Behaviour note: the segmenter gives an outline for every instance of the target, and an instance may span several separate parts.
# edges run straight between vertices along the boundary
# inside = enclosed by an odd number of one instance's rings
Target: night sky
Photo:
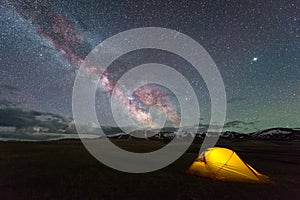
[[[72,115],[72,89],[78,68],[76,59],[83,59],[96,46],[105,39],[118,33],[129,29],[152,26],[173,29],[189,36],[201,44],[209,53],[218,67],[224,80],[227,96],[227,115],[225,129],[246,132],[275,127],[300,127],[300,1],[200,1],[181,0],[177,1],[106,1],[66,0],[62,1],[40,0],[20,0],[14,1],[4,0],[0,5],[0,27],[1,31],[0,40],[0,68],[1,72],[0,85],[0,99],[2,104],[7,106],[11,105],[23,108],[67,115]],[[199,99],[199,105],[201,109],[201,123],[205,124],[209,122],[210,102],[208,92],[202,78],[194,73],[192,66],[184,60],[172,54],[163,51],[147,49],[130,53],[119,58],[110,67],[111,79],[116,80],[129,69],[142,63],[156,62],[168,65],[182,73],[191,83]],[[101,108],[100,117],[105,124],[113,124],[108,102],[109,96],[105,90],[103,95],[97,99],[97,106]],[[66,28],[70,28],[70,34],[65,38],[60,35],[60,30]],[[67,56],[62,54],[60,50],[67,51]],[[51,43],[51,39],[57,42],[56,46]]]

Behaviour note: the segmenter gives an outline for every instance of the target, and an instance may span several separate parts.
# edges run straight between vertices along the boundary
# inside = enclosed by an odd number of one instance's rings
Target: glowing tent
[[[229,181],[252,182],[259,182],[264,183],[269,181],[268,177],[259,173],[249,165],[240,159],[238,155],[233,151],[229,149],[217,147],[213,147],[215,148],[210,148],[205,151],[195,160],[187,171],[187,173],[211,178],[215,180]]]

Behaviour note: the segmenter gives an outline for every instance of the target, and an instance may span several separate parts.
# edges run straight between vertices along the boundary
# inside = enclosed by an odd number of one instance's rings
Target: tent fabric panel
[[[234,153],[234,154],[231,159],[230,159],[225,167],[226,168],[231,169],[233,167],[236,172],[237,173],[242,174],[247,177],[251,179],[256,179],[258,180],[257,176],[255,171],[253,171],[250,169],[249,168],[246,163],[245,163],[238,157],[236,153]]]
[[[240,169],[235,167],[235,168],[230,167],[226,166],[227,167],[223,167],[217,174],[216,177],[219,179],[235,179],[233,180],[239,179],[244,180],[259,181],[259,178],[253,173],[251,173],[251,171],[249,169],[243,170]]]
[[[205,158],[206,162],[206,163],[210,169],[213,174],[217,174],[221,169],[229,160],[233,154],[233,151],[229,150],[230,149],[217,148],[213,148],[207,153]]]
[[[208,171],[207,167],[206,167],[204,162],[195,161],[190,167],[187,172],[191,174],[203,176],[212,178],[211,177],[213,176],[211,176],[211,172]]]

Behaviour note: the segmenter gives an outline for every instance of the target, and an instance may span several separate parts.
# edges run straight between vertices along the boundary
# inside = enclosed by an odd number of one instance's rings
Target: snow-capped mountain
[[[28,139],[35,138],[43,140],[46,137],[56,137],[55,133],[63,136],[66,135],[78,134],[75,128],[74,120],[72,118],[56,114],[33,111],[28,111],[16,108],[6,108],[4,109],[0,109],[0,139],[14,138]],[[233,139],[253,139],[266,140],[289,141],[300,141],[300,129],[282,128],[273,128],[265,130],[247,134],[229,131],[224,132],[220,134],[220,138]],[[214,134],[208,133],[204,130],[194,134],[187,126],[183,134],[178,135],[175,128],[165,128],[161,130],[155,130],[160,132],[157,138],[190,137],[194,137],[201,140],[207,137],[219,136],[219,133]],[[126,134],[118,127],[105,126],[101,128],[107,136],[121,138],[124,138]],[[91,123],[87,125],[82,125],[81,129],[88,135],[99,136],[99,128]]]
[[[250,139],[269,140],[275,140],[290,141],[294,141],[299,140],[300,142],[300,129],[282,128],[272,128],[270,129],[263,130],[261,131],[255,132],[248,134],[241,133],[228,131],[221,133],[221,138],[234,139]]]
[[[273,128],[265,130],[256,132],[250,134],[251,137],[256,139],[273,140],[281,140],[290,141],[299,140],[300,142],[300,129],[282,128]]]

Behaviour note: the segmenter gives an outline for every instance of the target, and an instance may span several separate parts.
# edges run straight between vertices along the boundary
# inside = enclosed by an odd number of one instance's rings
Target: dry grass
[[[285,142],[241,141],[224,140],[219,142],[217,146],[225,146],[234,150],[247,162],[260,172],[269,176],[275,183],[270,185],[264,184],[236,183],[213,181],[209,179],[193,176],[183,173],[197,155],[199,145],[194,145],[178,160],[171,165],[159,171],[143,174],[131,174],[119,172],[103,165],[93,158],[85,149],[80,141],[72,140],[35,143],[25,142],[0,142],[0,199],[108,199],[223,199],[300,199],[300,142]],[[158,141],[115,140],[114,142],[126,149],[137,151],[145,151],[149,149],[156,149],[165,144]]]

